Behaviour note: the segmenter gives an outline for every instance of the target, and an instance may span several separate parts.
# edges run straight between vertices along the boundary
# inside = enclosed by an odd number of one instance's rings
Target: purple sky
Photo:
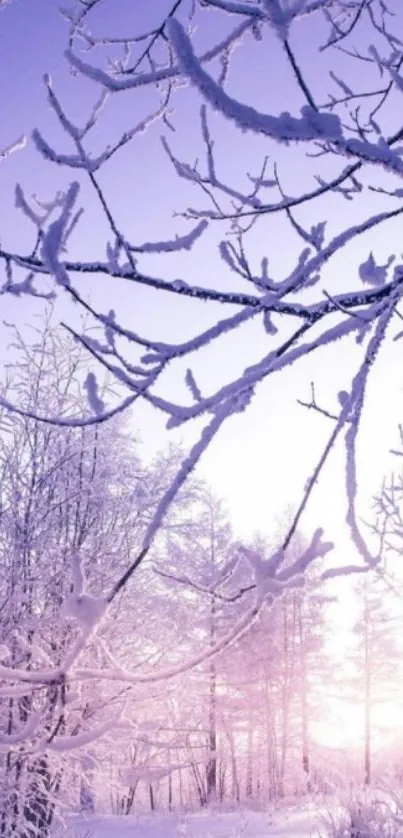
[[[238,532],[249,536],[255,527],[267,533],[287,505],[296,503],[331,430],[325,419],[297,406],[296,398],[309,398],[309,382],[314,378],[321,403],[334,410],[336,392],[347,387],[359,357],[353,340],[319,354],[263,384],[248,411],[230,421],[207,453],[201,469],[217,492],[225,498]],[[71,74],[63,54],[66,44],[66,25],[57,10],[57,5],[41,0],[16,0],[0,14],[0,51],[3,119],[0,128],[0,147],[6,146],[21,134],[38,127],[60,152],[72,151],[47,104],[41,76],[47,71],[74,121],[83,122],[98,93],[97,85]],[[116,217],[131,241],[166,239],[189,228],[172,213],[201,202],[201,196],[177,179],[161,147],[160,134],[166,134],[177,157],[190,163],[203,155],[198,118],[200,98],[187,87],[175,94],[173,121],[177,132],[171,133],[159,122],[147,134],[128,147],[102,172],[101,181]],[[225,313],[220,308],[129,287],[122,283],[100,283],[81,283],[98,309],[107,312],[112,302],[124,325],[135,327],[140,322],[147,335],[164,339],[188,336]],[[304,101],[281,54],[281,48],[273,35],[257,45],[249,40],[236,52],[228,89],[243,101],[275,114],[287,109],[296,114]],[[387,348],[374,375],[364,419],[362,456],[364,510],[385,469],[385,455],[396,440],[395,429],[401,415],[401,366],[397,355]],[[270,145],[269,150],[261,139],[242,135],[220,117],[211,118],[221,176],[236,186],[245,185],[245,171],[257,174],[264,153],[277,160],[285,192],[292,195],[309,186],[318,163],[284,147]],[[0,228],[1,240],[9,249],[30,249],[33,233],[14,208],[14,184],[19,180],[27,191],[46,199],[73,180],[70,173],[41,159],[30,142],[25,152],[15,154],[0,166],[1,209]],[[142,269],[169,279],[180,277],[191,283],[233,289],[242,287],[217,257],[217,243],[226,232],[216,224],[190,254],[143,258]],[[193,367],[202,388],[207,392],[254,361],[268,344],[263,329],[247,328],[196,358]],[[337,447],[303,522],[308,529],[319,524],[348,551],[342,497],[343,468]],[[106,0],[93,15],[92,31],[96,35],[144,31],[162,19],[169,4],[163,0]],[[281,278],[292,266],[300,247],[285,218],[271,215],[253,229],[248,243],[251,262],[267,255],[274,274]],[[385,228],[379,228],[333,261],[326,276],[325,288],[331,293],[346,287],[349,274],[354,288],[357,266],[373,248],[378,260],[385,260],[401,237],[400,219]],[[112,97],[93,136],[95,153],[130,127],[156,105],[151,89]],[[329,88],[337,90],[326,74],[331,56],[326,53],[319,64],[314,42],[324,34],[320,19],[298,25],[292,42],[318,101],[323,101]],[[82,198],[88,208],[82,226],[72,242],[72,256],[84,259],[104,258],[108,230],[87,186],[83,183]],[[330,234],[363,218],[368,211],[368,195],[351,203],[334,196],[298,213],[298,221],[311,224],[327,218]],[[143,405],[134,417],[148,456],[171,439],[192,442],[200,426],[167,435],[162,418]],[[42,307],[31,302],[3,299],[3,318],[27,322]],[[195,41],[200,48],[213,43],[222,30],[221,15],[209,14]],[[354,71],[354,84],[371,87],[367,64],[347,61]],[[181,394],[185,391],[177,370],[167,377],[167,393]],[[58,316],[76,317],[65,298],[59,302]],[[403,106],[402,97],[392,100],[388,120],[393,127],[397,101]],[[103,54],[99,51],[88,54],[86,59],[103,62]],[[327,173],[340,169],[340,160],[329,162]],[[377,200],[374,212],[390,206]],[[3,335],[0,345],[5,356]]]

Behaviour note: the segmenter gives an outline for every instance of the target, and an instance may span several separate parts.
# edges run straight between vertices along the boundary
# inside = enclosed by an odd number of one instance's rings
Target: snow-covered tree
[[[119,718],[120,688],[113,685],[97,694],[91,686],[55,681],[50,673],[57,670],[79,639],[76,625],[78,608],[83,608],[84,628],[91,625],[92,612],[110,581],[125,569],[138,550],[145,529],[177,463],[178,452],[168,452],[147,469],[141,463],[135,439],[128,432],[121,417],[108,424],[67,429],[38,422],[26,416],[2,412],[0,444],[1,493],[0,540],[0,630],[2,658],[0,700],[0,780],[1,810],[0,835],[10,835],[14,829],[22,838],[46,834],[52,823],[55,798],[66,795],[70,766],[62,756],[72,735],[85,746],[89,726],[107,732],[109,716]],[[3,391],[28,412],[34,408],[82,411],[85,404],[84,387],[87,364],[85,353],[66,336],[53,328],[51,315],[34,329],[34,340],[28,345],[17,331],[12,332],[15,356]],[[147,619],[154,600],[148,572],[136,585],[119,593],[111,610],[113,619],[99,631],[97,640],[81,651],[89,662],[105,662],[105,641],[123,661],[137,657],[140,664],[155,641]],[[84,778],[94,772],[91,752],[80,752],[75,763],[82,775],[81,802],[91,800],[91,788]],[[21,674],[17,685],[11,686],[6,676],[18,668]],[[175,527],[178,517],[173,506],[168,523]],[[182,496],[182,520],[190,498]],[[92,595],[85,594],[85,586],[90,578]],[[47,671],[42,680],[37,670]],[[142,631],[137,623],[143,617]]]

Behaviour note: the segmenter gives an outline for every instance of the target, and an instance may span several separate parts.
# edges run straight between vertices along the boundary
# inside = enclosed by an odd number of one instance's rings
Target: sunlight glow
[[[332,699],[329,703],[326,715],[320,720],[313,722],[311,728],[313,737],[318,744],[331,748],[346,748],[354,750],[362,746],[364,738],[364,709],[362,705],[353,704],[340,700]],[[373,745],[378,748],[393,733],[396,737],[403,733],[403,706],[393,701],[389,701],[377,705],[371,710],[372,722],[371,736]]]

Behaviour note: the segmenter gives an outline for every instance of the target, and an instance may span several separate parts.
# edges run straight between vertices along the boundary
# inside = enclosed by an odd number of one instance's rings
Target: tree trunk
[[[266,718],[265,722],[266,726],[267,754],[267,785],[268,799],[272,800],[277,797],[278,785],[278,763],[276,733],[276,725],[274,699],[271,693],[271,685],[269,676],[267,674],[265,695],[266,699]]]
[[[300,665],[300,683],[301,713],[302,754],[302,768],[306,786],[306,790],[309,794],[312,789],[310,774],[309,738],[308,731],[309,722],[308,717],[308,687],[307,678],[306,659],[305,642],[302,613],[302,604],[300,600],[298,602],[298,625],[299,643]]]
[[[23,818],[23,825],[21,825],[18,834],[19,838],[49,838],[50,834],[53,817],[53,808],[49,794],[51,782],[49,769],[46,757],[42,757],[34,762],[32,766],[28,768],[28,775],[32,775],[32,780],[28,785],[27,791],[22,812]]]
[[[284,798],[285,790],[284,784],[285,778],[287,757],[289,742],[289,717],[291,693],[291,685],[293,676],[294,664],[294,635],[290,636],[288,620],[288,614],[287,603],[284,599],[283,604],[283,639],[284,671],[282,688],[281,715],[281,747],[280,760],[279,783],[278,793],[280,798]]]
[[[364,704],[364,785],[369,786],[371,782],[371,660],[369,638],[369,622],[370,616],[367,598],[365,603],[364,634],[364,645],[365,681]]]
[[[208,748],[209,752],[206,773],[206,794],[208,803],[216,801],[217,787],[217,675],[215,661],[212,659],[209,666],[209,721]],[[215,594],[212,592],[210,603],[210,647],[214,648],[216,633],[216,601]],[[214,523],[211,519],[211,562],[213,569],[215,566],[215,544]]]
[[[369,786],[371,782],[371,688],[369,667],[367,668],[365,679],[365,706],[364,710],[365,720],[364,745],[364,785]]]
[[[229,745],[231,761],[231,793],[232,799],[239,803],[240,801],[240,789],[237,769],[234,737],[232,731],[226,730],[226,733]]]
[[[209,726],[208,745],[209,753],[206,774],[207,801],[213,803],[216,798],[217,780],[217,741],[216,718],[216,671],[214,662],[210,662],[209,687]]]
[[[172,773],[173,772],[169,771],[168,778],[168,810],[170,811],[172,810],[173,794]],[[171,767],[171,755],[169,750],[168,752],[168,765],[170,769]]]
[[[249,720],[248,734],[247,745],[247,760],[246,783],[246,796],[250,798],[253,793],[253,731],[252,727],[251,718]]]

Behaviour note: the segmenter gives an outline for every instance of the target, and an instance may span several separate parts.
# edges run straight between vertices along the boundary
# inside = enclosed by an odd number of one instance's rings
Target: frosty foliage
[[[100,619],[106,607],[106,602],[104,598],[91,596],[83,591],[83,578],[81,564],[81,557],[76,554],[72,558],[72,591],[62,604],[61,615],[67,618],[73,619],[86,628],[91,629]]]
[[[66,194],[62,205],[62,209],[58,219],[50,224],[43,237],[42,244],[42,255],[44,264],[56,283],[64,287],[69,286],[70,282],[67,270],[59,258],[64,244],[72,212],[79,190],[79,186],[76,182],[71,184],[70,188]]]
[[[87,375],[84,386],[86,388],[89,405],[91,409],[96,416],[102,416],[105,412],[105,406],[103,400],[99,397],[98,392],[98,383],[95,375],[92,371]]]
[[[353,796],[342,804],[335,813],[329,812],[323,819],[325,831],[329,838],[351,838],[351,836],[365,836],[365,838],[401,838],[403,823],[401,816],[401,805],[399,800],[392,792],[380,793],[376,795],[368,790],[367,794]]]

